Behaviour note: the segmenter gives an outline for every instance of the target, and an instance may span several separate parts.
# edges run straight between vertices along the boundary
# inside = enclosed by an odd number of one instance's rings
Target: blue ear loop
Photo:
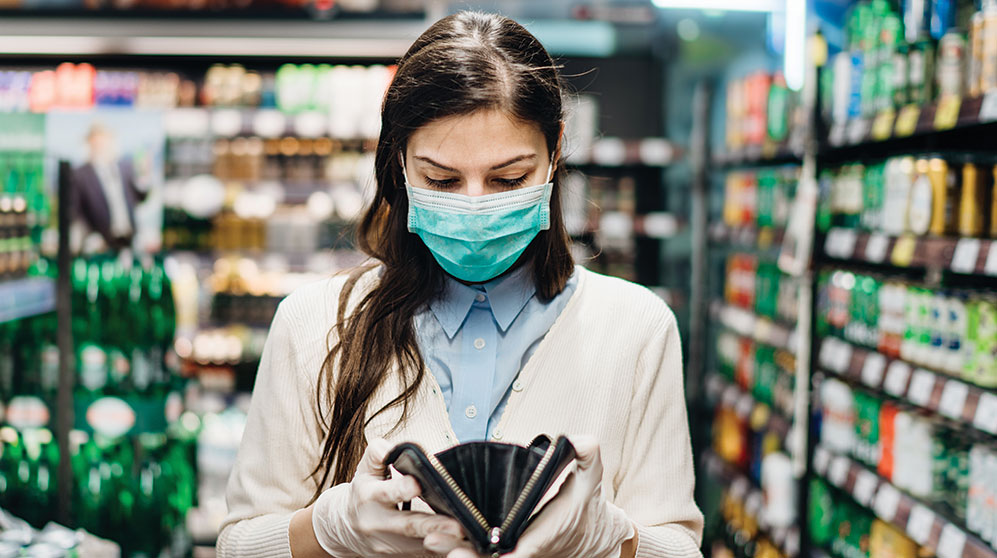
[[[471,196],[414,187],[409,183],[403,159],[401,165],[409,202],[408,230],[421,238],[440,266],[451,275],[467,282],[483,282],[502,274],[514,264],[539,232],[550,228],[550,200],[553,184],[553,159],[549,167],[547,180],[544,184],[481,196]]]

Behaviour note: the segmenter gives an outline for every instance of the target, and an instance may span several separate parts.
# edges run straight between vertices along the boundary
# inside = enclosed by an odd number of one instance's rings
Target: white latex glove
[[[327,553],[336,558],[425,555],[427,550],[457,558],[468,556],[470,545],[463,538],[463,532],[457,520],[441,515],[421,512],[399,510],[396,504],[419,497],[420,488],[415,479],[407,476],[386,479],[385,458],[393,446],[385,440],[377,439],[370,442],[351,482],[338,485],[323,492],[313,506],[312,525],[318,542]]]
[[[601,486],[603,471],[598,443],[593,437],[578,436],[571,439],[577,455],[575,471],[571,472],[560,488],[556,496],[543,507],[540,513],[521,536],[513,552],[504,556],[508,558],[532,558],[536,557],[553,558],[616,558],[620,556],[622,544],[635,535],[635,527],[624,511],[604,499]]]

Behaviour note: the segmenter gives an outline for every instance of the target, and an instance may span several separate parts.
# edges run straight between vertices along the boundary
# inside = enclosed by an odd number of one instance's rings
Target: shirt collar
[[[483,291],[487,294],[489,307],[502,332],[506,331],[535,293],[535,286],[529,266],[522,266],[512,272],[482,284],[472,286],[464,284],[447,275],[443,295],[430,302],[430,307],[450,340],[454,337],[466,318],[478,294]]]

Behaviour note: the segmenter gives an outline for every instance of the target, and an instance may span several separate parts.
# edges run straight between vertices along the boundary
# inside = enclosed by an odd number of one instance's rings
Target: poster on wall
[[[49,112],[46,124],[46,151],[49,161],[68,161],[71,166],[69,209],[71,213],[70,245],[75,252],[89,253],[130,249],[140,253],[151,253],[160,250],[162,242],[163,209],[162,194],[165,137],[161,112],[103,108],[85,112]]]

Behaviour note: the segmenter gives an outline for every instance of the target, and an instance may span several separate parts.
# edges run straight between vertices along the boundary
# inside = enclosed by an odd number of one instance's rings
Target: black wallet
[[[471,442],[458,445],[436,454],[427,454],[415,443],[398,444],[387,456],[386,463],[392,465],[401,473],[413,476],[421,486],[421,497],[435,512],[455,518],[464,528],[478,552],[494,556],[513,551],[519,537],[529,524],[541,499],[567,465],[575,458],[575,449],[565,436],[561,436],[555,441],[541,434],[528,446],[491,442]]]

